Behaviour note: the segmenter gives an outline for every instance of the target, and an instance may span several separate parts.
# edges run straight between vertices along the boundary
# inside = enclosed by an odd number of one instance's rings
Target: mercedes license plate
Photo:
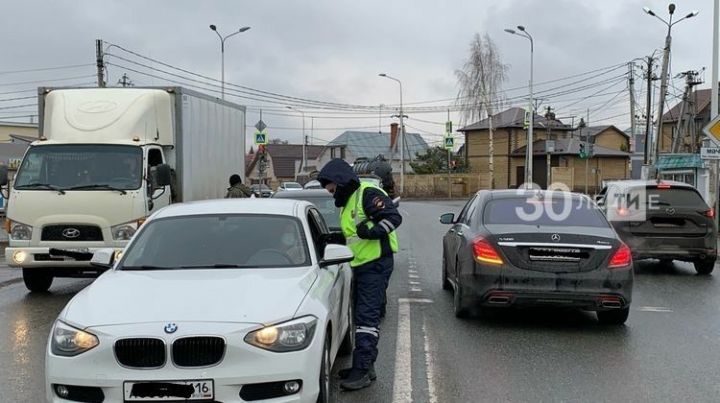
[[[124,383],[124,398],[126,402],[150,402],[173,401],[197,401],[210,400],[214,399],[214,380],[188,380],[186,381],[154,381],[148,382],[140,381]]]

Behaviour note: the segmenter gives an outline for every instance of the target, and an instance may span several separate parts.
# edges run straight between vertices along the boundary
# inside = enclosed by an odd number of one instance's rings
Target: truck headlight
[[[56,355],[69,357],[78,355],[87,351],[95,347],[99,344],[99,340],[95,335],[71,326],[57,319],[51,335],[51,352]]]
[[[276,352],[285,352],[302,350],[308,346],[312,341],[318,319],[313,316],[306,316],[283,323],[267,326],[251,332],[246,335],[245,341],[250,344],[260,348]]]
[[[15,240],[24,241],[31,240],[33,228],[28,225],[16,222],[11,222],[10,227],[10,239]]]
[[[131,239],[137,230],[142,224],[145,220],[143,219],[121,224],[111,227],[111,231],[113,240],[120,241],[127,241]]]

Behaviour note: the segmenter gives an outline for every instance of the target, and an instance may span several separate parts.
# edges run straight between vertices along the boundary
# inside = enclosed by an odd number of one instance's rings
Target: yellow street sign
[[[720,144],[720,115],[718,115],[709,123],[703,128],[703,132],[716,144]]]

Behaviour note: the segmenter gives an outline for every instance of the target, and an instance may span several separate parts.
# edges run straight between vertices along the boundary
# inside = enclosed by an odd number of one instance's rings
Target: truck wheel
[[[32,292],[44,292],[48,291],[53,281],[53,275],[45,270],[39,269],[23,269],[23,279],[27,289]]]
[[[693,262],[696,272],[700,275],[709,275],[714,269],[716,259],[705,259]]]

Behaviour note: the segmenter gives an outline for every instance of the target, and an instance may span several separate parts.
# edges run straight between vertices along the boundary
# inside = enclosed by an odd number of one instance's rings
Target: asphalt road
[[[372,387],[356,392],[340,392],[335,382],[334,396],[341,402],[546,402],[626,401],[631,402],[718,401],[720,394],[720,308],[720,270],[708,277],[696,276],[691,266],[680,263],[664,266],[651,262],[637,263],[633,305],[630,318],[624,327],[599,326],[593,314],[575,311],[536,310],[510,311],[492,319],[457,320],[452,313],[452,294],[441,289],[441,238],[447,229],[436,220],[442,212],[459,212],[463,202],[443,202],[402,202],[401,209],[405,218],[400,231],[401,252],[396,256],[396,267],[389,290],[388,312],[381,329],[380,355],[376,367],[378,378]],[[56,280],[50,294],[30,295],[21,282],[7,282],[7,277],[0,280],[0,402],[40,402],[44,397],[44,351],[51,325],[56,315],[74,294],[88,284],[89,280]],[[342,358],[335,366],[336,371],[350,363]]]

